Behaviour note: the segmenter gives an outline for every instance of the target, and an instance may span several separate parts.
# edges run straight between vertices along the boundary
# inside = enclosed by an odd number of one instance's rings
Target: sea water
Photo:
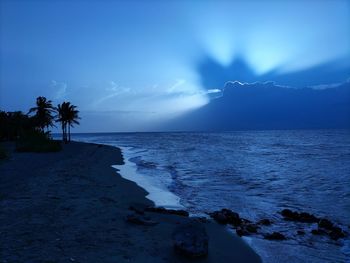
[[[212,133],[119,133],[73,134],[73,140],[98,143],[121,147],[127,164],[118,167],[122,176],[137,183],[149,192],[148,198],[154,201],[156,205],[174,208],[184,207],[193,215],[205,215],[205,213],[227,207],[237,212],[243,217],[253,221],[265,218],[272,220],[273,225],[259,230],[263,232],[279,231],[289,238],[285,241],[268,241],[259,236],[244,238],[257,252],[265,262],[350,262],[349,239],[334,241],[325,236],[315,236],[309,233],[316,225],[288,222],[284,221],[278,212],[285,208],[312,213],[318,216],[327,217],[349,232],[350,216],[350,130],[301,130],[297,131],[255,131]],[[301,228],[307,233],[302,236],[295,233]]]

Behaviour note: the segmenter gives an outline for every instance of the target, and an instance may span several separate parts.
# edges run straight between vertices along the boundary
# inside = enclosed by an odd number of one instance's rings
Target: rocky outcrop
[[[319,228],[311,230],[312,235],[328,235],[331,239],[336,240],[346,237],[346,233],[339,227],[329,220],[325,218],[319,218],[312,214],[304,212],[300,212],[293,211],[289,209],[285,209],[280,212],[281,214],[284,218],[286,220],[298,222],[309,223],[317,223],[318,227]]]
[[[317,217],[311,214],[304,212],[298,213],[300,212],[293,211],[289,209],[285,209],[281,211],[281,215],[285,218],[283,219],[287,220],[300,222],[309,223],[316,223],[320,220]]]
[[[283,240],[287,237],[278,232],[268,233],[260,230],[261,227],[263,231],[264,228],[269,226],[273,223],[268,219],[262,219],[254,223],[247,219],[243,218],[237,213],[231,210],[227,209],[222,209],[208,214],[218,223],[232,226],[236,230],[237,235],[241,236],[258,235],[262,235],[265,239],[272,240]],[[302,223],[317,224],[317,228],[310,231],[314,235],[325,235],[333,240],[337,240],[346,237],[347,233],[341,228],[334,223],[329,220],[325,218],[320,218],[310,213],[293,211],[289,209],[284,209],[279,212],[282,216],[284,220]],[[296,233],[298,235],[305,235],[306,231],[298,229]]]
[[[240,217],[239,214],[228,209],[221,209],[221,210],[210,213],[209,214],[214,220],[221,224],[228,224],[232,226],[236,231],[237,235],[242,236],[247,236],[253,234],[257,234],[260,227],[259,228],[259,223],[257,224],[252,223],[250,220],[243,218]],[[261,224],[265,224],[267,225],[271,223],[268,219],[263,219],[265,220],[261,220]]]
[[[148,212],[152,212],[164,214],[170,214],[175,215],[188,217],[189,215],[189,213],[187,211],[183,210],[178,210],[168,209],[161,207],[148,207],[144,210]]]
[[[334,225],[330,220],[322,218],[322,220],[321,218],[318,222],[318,226],[319,228],[323,228],[328,230],[332,230],[334,226]]]
[[[219,223],[222,224],[230,224],[234,226],[238,226],[241,225],[242,221],[242,220],[239,215],[239,214],[228,209],[222,209],[219,211],[215,211],[211,213],[209,213],[210,216]]]
[[[258,224],[262,225],[267,226],[271,225],[273,223],[268,219],[262,219],[258,221]]]

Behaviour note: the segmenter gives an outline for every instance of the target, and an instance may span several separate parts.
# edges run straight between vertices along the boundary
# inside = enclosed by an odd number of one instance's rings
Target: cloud
[[[204,90],[182,78],[173,80],[171,83],[158,83],[154,84],[150,87],[125,87],[119,84],[115,81],[108,82],[107,87],[96,90],[95,96],[91,99],[93,100],[88,109],[99,111],[112,111],[119,115],[122,112],[134,113],[136,115],[144,115],[144,117],[157,119],[170,118],[177,115],[202,106],[208,103],[208,91]],[[213,90],[212,93],[217,92]]]
[[[97,107],[104,102],[115,97],[128,93],[131,91],[130,88],[126,88],[119,85],[115,82],[114,81],[110,81],[108,86],[105,89],[105,94],[101,97],[94,101],[93,105],[96,107]]]
[[[211,89],[207,90],[208,95],[209,94],[216,93],[220,93],[223,91],[220,89]]]
[[[240,84],[234,81],[227,83],[224,91],[224,95],[217,99],[213,100],[203,107],[189,113],[177,119],[163,124],[162,129],[169,130],[222,131],[245,130],[266,130],[297,129],[348,129],[350,126],[350,107],[349,103],[350,95],[350,82],[345,82],[341,84],[328,85],[327,89],[304,88],[296,88],[277,85],[271,82],[265,83],[260,82]]]
[[[186,80],[182,79],[177,79],[175,83],[176,84],[174,84],[169,88],[167,90],[168,93],[173,93],[184,92],[184,91],[183,87],[186,82]]]
[[[67,96],[67,83],[63,82],[57,82],[56,80],[52,80],[49,87],[53,90],[53,100],[56,101],[61,100],[65,100]]]
[[[288,88],[295,88],[285,85],[280,85],[275,83],[277,82],[273,81],[263,81],[247,82],[241,82],[236,80],[234,81],[227,81],[224,86],[224,90],[226,87],[226,86],[237,87],[257,87],[264,88],[269,87]]]

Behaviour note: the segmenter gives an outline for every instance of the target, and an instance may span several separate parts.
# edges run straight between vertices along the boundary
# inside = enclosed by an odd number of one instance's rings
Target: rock
[[[263,237],[266,239],[271,240],[284,240],[287,238],[284,235],[278,232],[272,232],[274,233],[267,234]]]
[[[258,221],[258,224],[267,226],[271,225],[271,221],[268,219],[262,219]]]
[[[241,224],[242,220],[239,215],[239,214],[228,209],[222,209],[221,212],[225,215],[227,219],[229,224],[236,225],[237,225]]]
[[[208,252],[208,237],[205,229],[203,225],[197,222],[191,222],[189,223],[182,224],[176,227],[174,231],[172,236],[173,240],[174,248],[176,252],[189,258],[196,258],[203,257],[207,256]]]
[[[223,213],[219,211],[216,211],[210,214],[210,216],[216,221],[221,224],[227,224],[228,222],[227,218],[224,213]]]
[[[140,225],[148,226],[152,226],[157,224],[159,223],[151,220],[147,217],[134,214],[129,214],[131,215],[127,215],[126,220],[129,223]]]
[[[168,209],[161,207],[147,207],[145,210],[145,211],[159,213],[165,214],[169,214],[183,216],[188,217],[189,215],[189,213],[187,211],[183,210],[178,210]]]
[[[322,218],[322,219],[319,220],[318,225],[321,229],[322,228],[329,230],[332,230],[333,228],[333,224],[330,220]]]
[[[325,220],[327,221],[324,221],[320,224],[318,229],[313,229],[311,232],[312,234],[317,235],[328,235],[331,239],[336,240],[343,238],[347,235],[345,233],[340,227],[334,226],[329,220]],[[321,220],[320,221],[321,223]]]
[[[248,224],[253,223],[249,220],[244,218],[240,218],[241,224]]]
[[[282,216],[286,219],[294,220],[298,218],[298,213],[296,212],[294,212],[289,209],[285,209],[281,211]]]
[[[281,211],[281,213],[285,220],[295,221],[299,222],[310,223],[316,223],[320,220],[317,217],[309,213],[303,212],[299,213],[295,211],[291,211],[290,209],[285,209]]]
[[[258,232],[258,228],[259,228],[257,225],[253,224],[249,224],[245,226],[246,230],[251,233],[256,233]]]
[[[330,238],[334,240],[339,240],[337,239],[344,238],[346,236],[342,229],[338,227],[333,227],[333,228],[329,234]]]
[[[311,214],[305,212],[301,212],[299,215],[299,217],[298,221],[308,223],[316,223],[320,220],[318,218]]]
[[[237,226],[241,224],[242,223],[242,219],[240,218],[239,214],[232,211],[228,209],[222,209],[222,210],[211,213],[209,215],[220,224],[230,224],[234,226]]]
[[[250,231],[249,233],[244,227],[237,227],[236,230],[236,234],[241,237],[243,236],[247,236],[250,235]]]
[[[249,224],[238,226],[236,227],[236,231],[237,235],[242,236],[246,236],[257,233],[258,231],[258,226],[254,224],[250,224],[249,222]]]

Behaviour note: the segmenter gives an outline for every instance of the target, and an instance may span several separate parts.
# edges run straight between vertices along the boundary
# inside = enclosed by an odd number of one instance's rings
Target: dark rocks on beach
[[[145,211],[158,213],[165,214],[170,214],[175,215],[188,217],[189,215],[189,213],[187,211],[183,210],[178,210],[168,209],[161,207],[147,207],[145,210]]]
[[[311,232],[312,234],[317,235],[327,235],[333,240],[337,240],[341,238],[344,238],[346,235],[340,227],[336,227],[334,226],[329,230],[328,230],[324,228],[313,229]]]
[[[284,235],[278,232],[274,232],[272,233],[267,234],[263,237],[266,239],[271,240],[284,240],[287,238]]]
[[[298,213],[296,212],[294,212],[289,209],[283,209],[281,212],[282,216],[287,219],[296,219],[298,217]]]
[[[241,227],[237,227],[236,230],[236,234],[241,237],[243,236],[247,236],[250,235],[250,231],[249,233],[245,228]]]
[[[346,236],[345,232],[339,227],[337,226],[329,220],[324,218],[323,218],[319,220],[318,224],[318,228],[327,233],[330,238],[334,240],[337,240]]]
[[[295,211],[293,211],[289,209],[283,209],[281,212],[281,213],[285,220],[295,221],[299,222],[310,223],[316,223],[320,220],[317,217],[311,214],[304,212],[299,213]]]
[[[319,220],[318,225],[320,228],[324,228],[328,230],[332,230],[333,226],[333,224],[330,220],[322,218],[322,219]]]
[[[210,213],[210,216],[216,221],[221,224],[227,224],[228,222],[227,218],[224,213],[223,213],[219,211],[214,211],[216,212]]]
[[[158,224],[158,222],[153,221],[148,218],[149,217],[142,216],[135,214],[129,214],[131,215],[127,215],[126,220],[129,224],[130,223],[138,225],[151,226]]]
[[[335,226],[335,224],[329,220],[324,218],[319,218],[311,214],[304,212],[299,213],[294,211],[292,211],[289,209],[285,209],[281,211],[281,213],[285,220],[287,220],[306,223],[317,223],[318,225],[318,229],[314,229],[310,232],[314,235],[328,235],[331,239],[336,240],[346,237],[346,233],[339,227]]]
[[[173,240],[174,248],[176,252],[189,258],[196,258],[203,257],[207,256],[208,252],[208,236],[205,229],[203,225],[197,222],[191,222],[189,223],[182,224],[176,227],[174,231],[172,236]]]
[[[234,226],[237,226],[241,224],[242,223],[242,219],[240,218],[239,214],[228,209],[221,209],[220,211],[216,211],[209,214],[211,217],[219,223],[222,224],[230,224]]]
[[[271,221],[268,219],[262,219],[258,221],[258,224],[267,226],[271,225]]]
[[[250,224],[251,223],[247,224],[242,224],[242,225],[237,227],[236,230],[237,235],[242,236],[247,236],[252,234],[256,234],[258,231],[258,226],[254,224]]]
[[[246,219],[240,217],[239,214],[228,209],[222,209],[219,211],[215,211],[209,214],[214,220],[221,224],[228,224],[237,230],[236,231],[237,235],[242,236],[247,236],[249,235],[258,233],[259,225],[257,224],[252,223],[250,220]],[[267,219],[261,221],[262,224],[270,224],[271,222]]]
[[[339,240],[337,239],[344,238],[346,236],[342,229],[338,227],[333,227],[333,228],[329,234],[330,238],[334,240]]]
[[[245,225],[245,227],[246,228],[248,232],[252,233],[256,233],[258,232],[258,228],[259,228],[257,225],[253,224],[249,224]]]
[[[311,214],[305,212],[301,212],[299,215],[299,220],[300,222],[311,223],[315,223],[319,221],[319,219],[315,216]]]
[[[318,228],[311,231],[312,235],[328,235],[331,239],[336,240],[343,238],[348,234],[329,220],[324,218],[319,218],[312,214],[305,212],[301,212],[293,211],[289,209],[284,209],[280,212],[285,220],[304,223],[318,223]],[[271,221],[268,219],[261,219],[255,224],[248,220],[240,217],[239,214],[232,211],[228,209],[221,209],[221,210],[210,213],[209,214],[214,220],[221,224],[228,224],[232,226],[236,231],[237,235],[242,236],[247,236],[258,233],[259,227],[263,226],[267,226],[271,225]],[[263,238],[270,240],[283,240],[287,238],[284,235],[278,232],[272,232],[274,233],[265,234]],[[305,231],[301,230],[297,230],[297,235],[306,235]]]

